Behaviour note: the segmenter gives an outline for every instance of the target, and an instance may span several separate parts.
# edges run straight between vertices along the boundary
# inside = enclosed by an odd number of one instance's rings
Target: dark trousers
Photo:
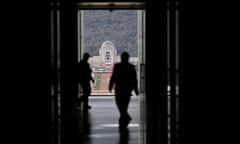
[[[131,119],[131,117],[128,113],[128,108],[130,100],[130,98],[131,96],[127,94],[128,95],[122,95],[122,94],[120,95],[116,94],[116,99],[115,97],[117,107],[120,114],[119,122],[119,126],[122,127],[126,127]]]
[[[85,82],[87,83],[80,83],[80,85],[82,89],[82,93],[84,93],[80,96],[79,101],[79,105],[82,101],[83,102],[83,106],[86,107],[88,107],[88,97],[90,96],[91,92],[91,87],[89,82]]]

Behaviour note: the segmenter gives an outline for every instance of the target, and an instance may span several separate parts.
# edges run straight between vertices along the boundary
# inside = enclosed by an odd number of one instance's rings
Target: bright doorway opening
[[[80,61],[83,53],[88,52],[92,56],[89,60],[89,62],[93,72],[92,74],[96,82],[92,84],[92,91],[91,95],[104,95],[104,96],[113,94],[108,92],[108,86],[114,64],[120,61],[120,56],[123,51],[129,52],[130,56],[130,63],[134,64],[138,73],[139,86],[143,92],[143,87],[144,83],[141,79],[142,74],[140,74],[142,67],[144,70],[145,58],[145,20],[145,10],[100,10],[92,9],[90,10],[79,10],[78,13],[78,61]]]

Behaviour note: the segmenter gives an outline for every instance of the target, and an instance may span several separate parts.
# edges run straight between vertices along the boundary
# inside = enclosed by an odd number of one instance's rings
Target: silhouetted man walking
[[[128,113],[128,108],[130,100],[131,95],[133,90],[134,90],[136,95],[140,94],[139,93],[137,85],[137,76],[136,71],[134,65],[129,63],[129,55],[127,52],[123,52],[121,55],[121,62],[114,65],[113,72],[110,80],[109,87],[109,92],[111,92],[114,85],[115,91],[115,99],[117,107],[120,113],[119,124],[120,131],[122,129],[126,129],[128,125],[132,118],[131,117]]]
[[[88,98],[91,93],[91,86],[90,82],[92,81],[94,84],[94,80],[91,74],[92,74],[92,71],[88,62],[88,60],[90,56],[88,53],[84,53],[83,58],[78,64],[77,68],[78,70],[78,80],[82,89],[83,94],[79,99],[79,103],[82,102],[84,102],[84,107],[90,108],[92,107],[88,105]]]

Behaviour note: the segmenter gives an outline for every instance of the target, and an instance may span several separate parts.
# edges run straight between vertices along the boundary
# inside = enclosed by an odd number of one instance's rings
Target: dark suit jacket
[[[135,67],[133,64],[127,63],[123,63],[121,62],[114,65],[113,72],[110,81],[109,86],[109,90],[112,90],[114,84],[115,86],[115,91],[116,95],[131,95],[131,93],[133,90],[138,91],[137,84],[137,76],[136,72]]]

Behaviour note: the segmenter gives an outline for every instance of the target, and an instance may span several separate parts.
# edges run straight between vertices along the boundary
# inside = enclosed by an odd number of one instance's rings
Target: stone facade
[[[103,42],[99,50],[99,55],[97,56],[92,56],[89,60],[90,65],[93,71],[93,76],[95,80],[95,84],[92,85],[92,95],[108,95],[108,86],[109,82],[112,72],[113,67],[115,63],[120,62],[120,54],[118,54],[116,49],[114,45],[111,41],[107,41]],[[135,65],[139,64],[138,63],[138,57],[130,57],[129,62]]]
[[[107,72],[111,72],[113,67],[114,63],[119,62],[120,62],[120,53],[119,56],[115,47],[111,41],[104,41],[99,50],[99,55],[97,56],[92,56],[89,60],[89,62],[94,72],[103,72],[101,71]],[[138,63],[138,57],[130,57],[129,61],[135,65]]]

